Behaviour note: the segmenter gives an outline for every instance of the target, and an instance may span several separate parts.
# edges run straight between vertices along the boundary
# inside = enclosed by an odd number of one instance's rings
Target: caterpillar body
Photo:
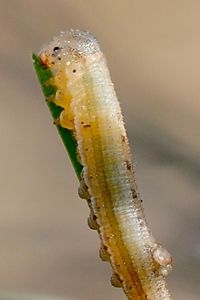
[[[62,33],[51,42],[43,47],[39,54],[42,65],[51,69],[53,76],[46,84],[54,85],[57,89],[55,95],[48,100],[63,108],[59,118],[56,122],[62,127],[72,130],[74,136],[77,142],[77,156],[83,168],[80,182],[79,195],[87,200],[90,210],[88,221],[90,228],[97,230],[101,239],[100,256],[104,261],[110,261],[113,271],[111,281],[114,286],[122,287],[128,299],[167,300],[172,299],[166,287],[165,278],[171,268],[172,259],[170,254],[160,245],[156,243],[147,225],[136,183],[130,150],[119,103],[110,77],[105,58],[96,39],[90,33],[77,30],[70,30]]]

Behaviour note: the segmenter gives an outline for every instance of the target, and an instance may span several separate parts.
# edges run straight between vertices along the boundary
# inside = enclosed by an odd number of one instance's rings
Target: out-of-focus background
[[[0,5],[0,34],[1,38],[0,57],[0,90],[1,94],[0,125],[1,147],[0,154],[0,291],[15,293],[34,293],[78,300],[125,299],[123,292],[111,286],[109,281],[111,274],[110,266],[98,258],[99,240],[96,233],[87,228],[88,209],[86,203],[77,196],[78,183],[63,146],[53,125],[31,63],[31,52],[36,51],[46,42],[63,30],[70,28],[78,28],[91,31],[99,40],[106,55],[111,73],[121,104],[135,160],[138,186],[144,202],[147,220],[156,238],[174,255],[174,270],[167,281],[174,300],[198,300],[200,292],[200,190],[199,186],[200,164],[200,1],[166,1],[154,0],[148,1],[122,0],[118,1],[104,0],[63,0],[5,1],[1,0]]]

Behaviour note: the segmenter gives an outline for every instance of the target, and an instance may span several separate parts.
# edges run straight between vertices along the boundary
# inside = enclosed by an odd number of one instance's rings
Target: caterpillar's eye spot
[[[57,46],[53,48],[53,50],[54,52],[60,50],[60,47]]]
[[[76,73],[76,69],[73,69],[73,73]]]
[[[63,48],[61,47],[55,46],[52,51],[51,57],[52,56],[53,57],[57,57],[60,53]]]
[[[62,47],[56,46],[53,48],[53,51],[57,53],[57,54],[61,52],[60,51],[62,50]]]
[[[58,57],[58,60],[61,60],[61,57]]]

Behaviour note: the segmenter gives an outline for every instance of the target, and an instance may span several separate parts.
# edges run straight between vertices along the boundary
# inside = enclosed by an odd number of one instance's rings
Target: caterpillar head
[[[73,73],[76,73],[80,67],[85,62],[86,58],[92,54],[95,54],[100,52],[99,44],[95,38],[89,33],[84,31],[76,30],[71,29],[65,32],[61,32],[59,36],[54,38],[53,41],[46,45],[42,48],[39,54],[40,59],[43,66],[51,68],[53,72],[60,67],[64,66]]]

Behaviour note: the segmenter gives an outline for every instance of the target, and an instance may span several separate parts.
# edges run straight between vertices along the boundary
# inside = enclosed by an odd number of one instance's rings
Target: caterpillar
[[[165,277],[172,268],[172,258],[168,251],[156,242],[146,222],[141,199],[137,187],[131,153],[120,107],[104,56],[96,39],[90,33],[73,29],[63,32],[40,50],[39,56],[42,66],[51,70],[52,76],[45,84],[57,87],[54,95],[47,99],[62,108],[59,118],[55,120],[56,124],[71,131],[77,143],[77,158],[83,167],[80,180],[79,195],[87,201],[90,211],[88,219],[88,224],[91,229],[97,230],[101,241],[99,254],[103,261],[109,261],[113,271],[111,282],[115,287],[122,287],[129,300],[139,299],[144,300],[169,300],[171,297],[166,286]]]

